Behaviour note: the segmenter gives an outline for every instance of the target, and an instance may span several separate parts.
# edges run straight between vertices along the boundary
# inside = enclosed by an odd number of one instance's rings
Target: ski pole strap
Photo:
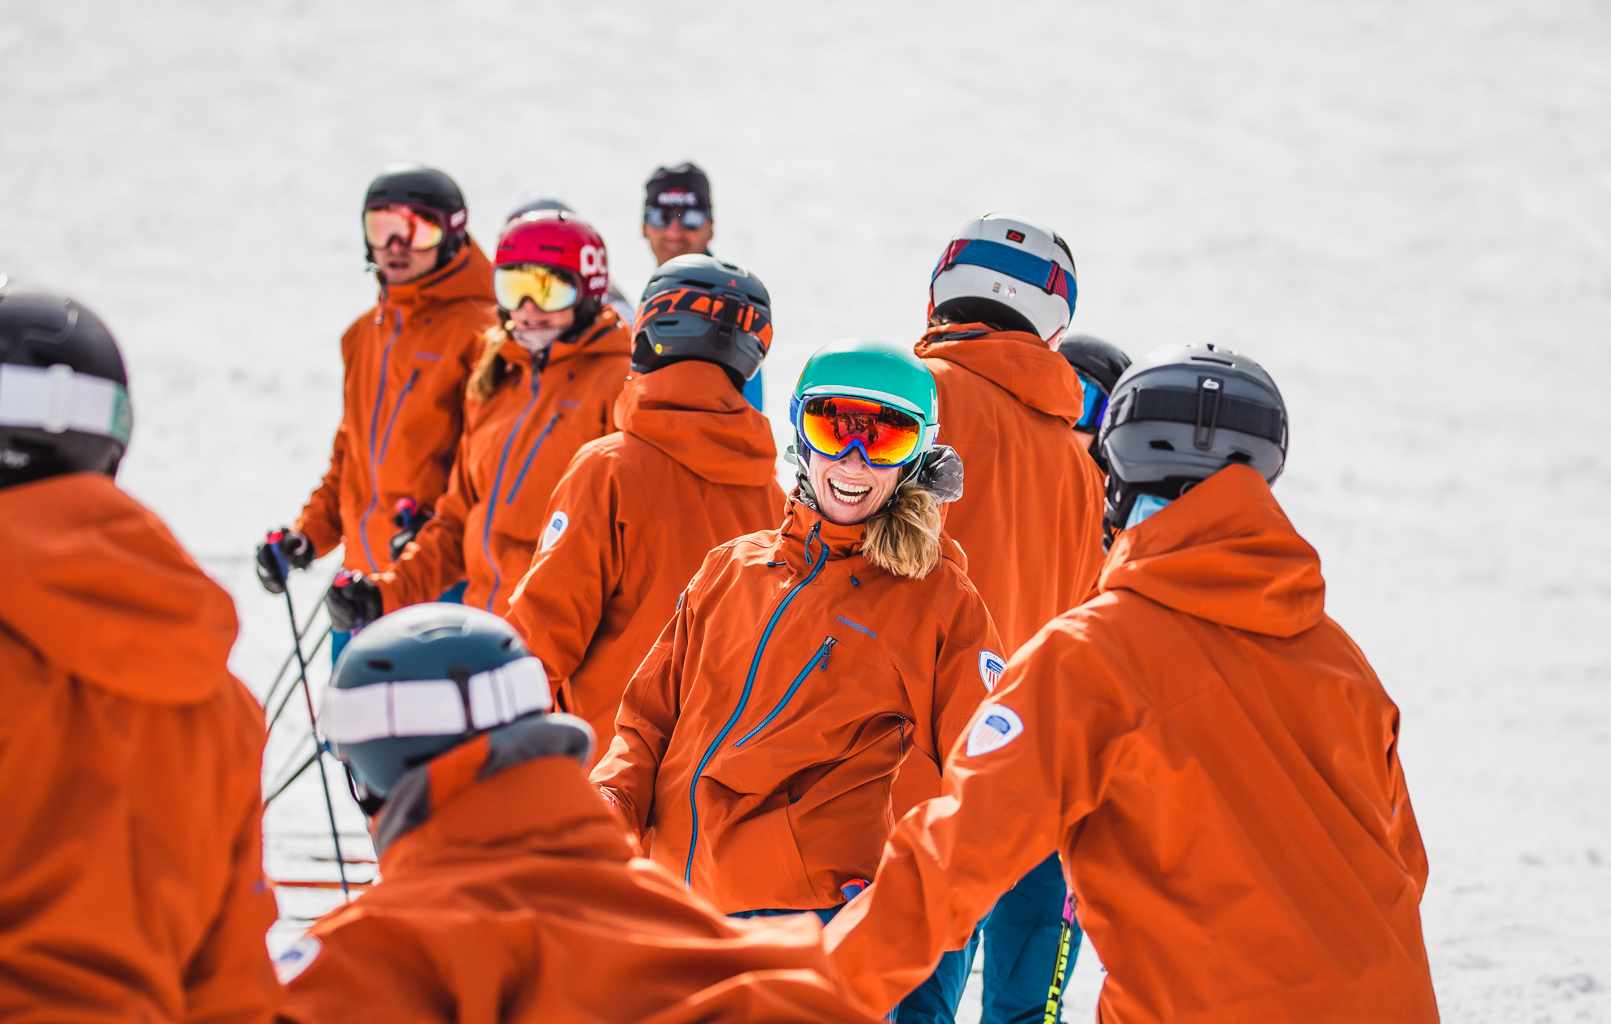
[[[527,656],[485,672],[470,675],[463,685],[451,679],[392,681],[345,689],[327,688],[319,718],[322,734],[333,747],[389,737],[433,736],[454,735],[496,727],[533,712],[550,710],[553,703],[548,680],[538,658]]]
[[[75,372],[66,364],[55,364],[47,368],[0,363],[0,426],[36,428],[53,434],[69,430],[109,437],[127,445],[132,426],[132,413],[126,389],[111,380]]]

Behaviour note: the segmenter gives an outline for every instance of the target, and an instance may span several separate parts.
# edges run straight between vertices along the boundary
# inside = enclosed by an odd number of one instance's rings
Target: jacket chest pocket
[[[793,680],[783,696],[759,724],[735,742],[734,747],[741,747],[761,733],[785,708],[812,671],[819,669],[826,672],[833,649],[838,642],[833,636],[827,636],[810,659]]]

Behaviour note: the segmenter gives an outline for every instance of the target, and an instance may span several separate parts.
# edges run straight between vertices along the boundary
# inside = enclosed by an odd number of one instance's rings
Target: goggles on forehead
[[[434,212],[404,204],[387,204],[366,209],[364,213],[364,230],[367,243],[374,249],[383,249],[396,237],[412,250],[428,250],[440,244],[445,234],[439,217]]]
[[[1082,387],[1084,399],[1083,411],[1075,429],[1093,433],[1099,429],[1108,403],[1108,397],[1097,383],[1083,373],[1076,372]]]
[[[976,265],[1041,288],[1046,294],[1059,296],[1066,301],[1072,316],[1077,296],[1077,284],[1071,275],[1059,264],[1014,247],[985,239],[974,238],[953,240],[940,258],[931,277],[931,286],[941,273],[957,265]]]
[[[493,281],[496,300],[501,308],[511,312],[519,308],[523,302],[529,300],[542,312],[556,312],[572,307],[578,299],[578,290],[573,278],[562,269],[542,264],[522,264],[496,268]]]
[[[707,224],[710,216],[706,211],[695,209],[685,209],[651,206],[645,209],[645,221],[652,227],[663,230],[674,220],[678,220],[686,230],[698,230]]]
[[[796,429],[811,450],[835,462],[846,456],[851,448],[858,448],[869,465],[879,467],[901,466],[911,462],[919,455],[924,437],[923,423],[906,411],[871,399],[831,395],[809,397],[798,405]]]

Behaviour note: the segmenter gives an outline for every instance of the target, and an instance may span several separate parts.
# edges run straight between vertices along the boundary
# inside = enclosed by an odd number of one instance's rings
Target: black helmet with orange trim
[[[657,269],[647,283],[638,308],[631,361],[634,373],[645,373],[674,362],[696,359],[723,365],[737,388],[754,376],[768,352],[772,339],[769,292],[759,279],[745,269],[704,254],[688,254],[671,259]]]

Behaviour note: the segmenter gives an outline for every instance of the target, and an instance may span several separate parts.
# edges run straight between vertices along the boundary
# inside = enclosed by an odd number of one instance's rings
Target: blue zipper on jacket
[[[741,746],[760,732],[781,712],[810,673],[814,669],[820,664],[825,672],[827,661],[833,647],[838,641],[833,636],[827,636],[813,657],[797,676],[780,701],[758,725],[734,744],[735,748]]]
[[[403,325],[403,317],[400,309],[395,311],[396,325],[383,351],[382,363],[379,377],[380,381],[373,410],[369,442],[372,496],[369,506],[360,518],[359,527],[360,540],[365,556],[373,571],[378,572],[379,568],[374,562],[367,537],[367,521],[378,505],[379,491],[378,477],[380,458],[376,448],[376,436],[381,408],[384,400],[390,353]],[[391,419],[395,420],[396,408]],[[389,439],[390,421],[387,432]]]
[[[493,586],[486,603],[486,611],[492,611],[497,591],[501,583],[501,574],[495,561],[490,554],[490,539],[499,490],[510,450],[522,424],[536,404],[540,390],[540,377],[534,371],[531,375],[531,397],[511,428],[502,453],[489,499],[483,535],[483,553],[488,563],[492,566],[494,574]]]
[[[685,886],[691,887],[691,875],[698,834],[697,784],[713,755],[737,723],[747,705],[764,650],[782,614],[801,590],[818,576],[828,561],[828,547],[818,536],[821,524],[817,522],[806,538],[805,547],[807,562],[811,565],[811,543],[814,539],[820,547],[820,556],[810,572],[788,592],[775,610],[764,631],[755,653],[737,706],[722,729],[710,744],[699,763],[689,789],[689,797],[692,814],[690,845],[685,871]]]

